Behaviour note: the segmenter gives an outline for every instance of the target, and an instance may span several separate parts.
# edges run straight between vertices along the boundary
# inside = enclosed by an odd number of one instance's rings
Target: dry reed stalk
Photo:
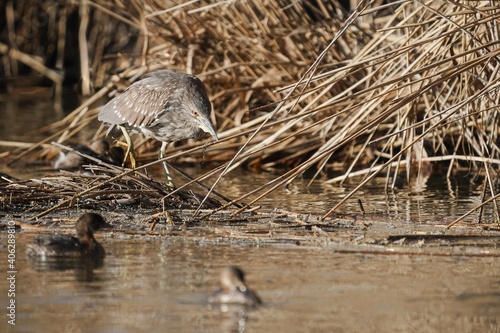
[[[498,17],[498,8],[487,7],[487,10],[496,10],[495,14],[479,20],[481,24],[475,28],[493,32],[484,42],[475,37],[471,39],[475,46],[471,49],[465,49],[460,53],[451,48],[443,52],[443,45],[454,45],[446,43],[450,36],[449,30],[458,35],[465,29],[460,26],[475,27],[470,22],[459,24],[449,19],[457,12],[445,6],[439,9],[446,9],[446,15],[422,2],[412,3],[408,2],[397,10],[404,19],[399,23],[400,27],[383,29],[381,35],[374,39],[377,43],[392,38],[390,45],[383,45],[383,54],[379,55],[375,44],[369,44],[357,55],[362,59],[353,59],[354,65],[348,64],[343,71],[333,71],[330,76],[319,76],[315,83],[324,80],[321,84],[326,89],[319,91],[311,88],[306,94],[319,96],[328,93],[341,81],[349,79],[351,68],[364,68],[367,74],[345,93],[339,93],[325,103],[335,110],[337,102],[352,102],[348,108],[349,112],[342,111],[336,114],[335,124],[328,128],[330,139],[289,178],[285,177],[277,186],[284,184],[315,164],[324,167],[327,161],[345,145],[367,137],[366,141],[359,141],[365,149],[377,142],[381,150],[379,155],[386,154],[393,157],[379,168],[379,160],[372,164],[370,173],[373,178],[379,171],[395,162],[399,165],[403,162],[400,158],[404,156],[410,173],[413,145],[425,143],[425,150],[431,148],[431,153],[437,153],[440,148],[444,154],[451,147],[455,153],[462,152],[472,163],[476,157],[488,159],[498,157],[498,131],[494,123],[498,116],[494,106],[498,101],[498,73],[491,59],[498,59],[498,41],[495,29],[490,29],[488,25]],[[456,84],[469,82],[471,78],[477,84],[459,89],[456,95]],[[458,133],[463,133],[458,142],[451,146],[447,141]],[[410,33],[394,36],[396,29],[413,29]],[[470,6],[470,13],[486,14],[481,8]],[[386,140],[382,142],[371,140],[385,133]],[[458,14],[458,19],[469,19],[468,12]],[[349,167],[349,171],[355,169],[356,158]],[[445,24],[435,17],[429,19],[427,15],[443,18]],[[421,7],[430,10],[421,16]],[[466,39],[457,45],[467,45]],[[430,22],[430,28],[422,28]],[[408,24],[412,18],[417,22]],[[393,44],[402,45],[397,49]],[[358,186],[346,199],[356,191]]]
[[[81,0],[79,7],[80,20],[78,38],[78,42],[80,54],[80,65],[82,93],[83,96],[88,96],[90,93],[90,80],[89,57],[87,37],[87,31],[89,23],[89,19],[88,0]]]
[[[9,47],[9,46],[0,42],[0,53],[9,57],[14,61],[18,61],[25,64],[29,66],[34,70],[45,76],[54,82],[55,85],[62,85],[62,76],[56,72],[48,68],[44,65],[36,58],[30,55]]]

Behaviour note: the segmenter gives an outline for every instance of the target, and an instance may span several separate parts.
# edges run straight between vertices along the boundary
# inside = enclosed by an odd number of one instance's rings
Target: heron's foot
[[[134,169],[136,168],[136,166],[135,153],[132,151],[129,152],[129,157],[131,165],[131,168]]]
[[[125,163],[129,157],[130,161],[132,169],[135,169],[136,166],[135,151],[133,146],[128,144],[128,143],[120,141],[115,141],[116,145],[121,147],[126,148],[126,153],[125,151],[124,159],[122,163],[122,167],[125,167]]]
[[[167,181],[164,183],[173,191],[177,190],[176,189],[176,187],[172,178],[169,173],[168,175],[167,173]]]

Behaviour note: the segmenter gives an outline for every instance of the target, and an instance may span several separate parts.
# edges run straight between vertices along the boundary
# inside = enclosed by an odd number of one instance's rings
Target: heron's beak
[[[219,140],[215,130],[212,124],[208,118],[201,116],[200,115],[197,119],[199,122],[198,126],[205,132],[208,133],[217,141]]]

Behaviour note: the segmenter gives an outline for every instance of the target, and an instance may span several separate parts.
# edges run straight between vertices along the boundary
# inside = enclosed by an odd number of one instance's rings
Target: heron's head
[[[218,141],[218,137],[214,127],[211,122],[211,121],[208,116],[204,113],[200,112],[196,109],[191,110],[191,116],[192,118],[195,122],[197,126],[205,132],[210,134],[216,141]]]

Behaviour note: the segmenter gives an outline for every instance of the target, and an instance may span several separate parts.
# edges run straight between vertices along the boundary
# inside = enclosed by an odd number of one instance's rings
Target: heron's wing
[[[142,127],[149,126],[163,114],[167,108],[167,104],[176,99],[175,92],[175,79],[171,82],[165,82],[165,80],[154,77],[148,77],[135,83],[127,88],[123,93],[117,96],[105,105],[101,110],[98,117],[99,120],[113,125],[127,125],[130,127]]]
[[[121,95],[116,97],[107,103],[100,111],[98,116],[98,120],[113,125],[121,125],[126,123],[126,121],[122,118],[118,112],[118,106],[117,100]]]

